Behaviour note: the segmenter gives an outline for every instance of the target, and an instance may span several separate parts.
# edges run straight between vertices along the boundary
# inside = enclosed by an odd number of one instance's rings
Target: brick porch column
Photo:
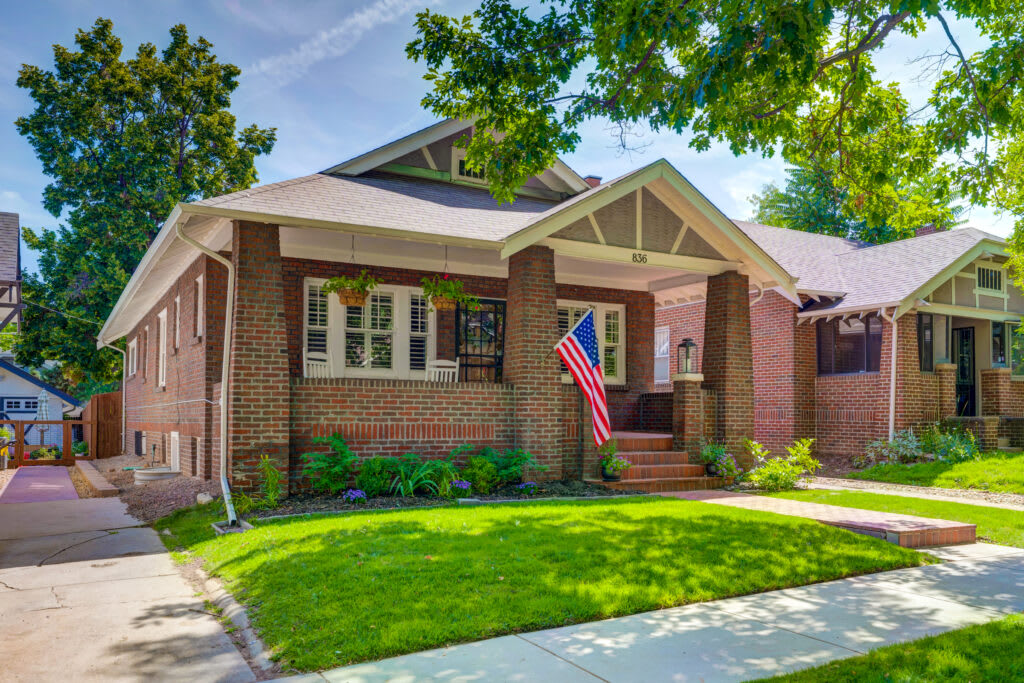
[[[938,391],[938,413],[937,418],[941,420],[956,415],[956,365],[952,363],[936,363],[934,371],[939,384]]]
[[[548,247],[531,246],[510,257],[508,266],[507,307],[503,376],[505,381],[515,386],[515,445],[532,453],[538,461],[551,468],[541,476],[553,480],[562,478],[561,417],[561,386],[559,358],[552,348],[558,342],[557,305],[553,251]]]
[[[701,370],[708,387],[714,389],[717,395],[717,439],[723,442],[745,470],[752,464],[742,445],[743,439],[754,437],[754,402],[748,277],[735,272],[728,272],[707,278],[703,359]]]
[[[673,450],[686,452],[695,458],[701,449],[701,443],[704,433],[704,414],[703,395],[701,384],[704,378],[700,373],[680,373],[672,376],[673,390],[672,430],[673,438]]]
[[[1010,415],[1010,398],[1012,377],[1010,368],[993,368],[981,370],[980,395],[981,401],[979,414],[986,416]]]
[[[257,467],[261,454],[268,454],[282,474],[282,490],[288,492],[289,456],[289,419],[290,393],[286,325],[278,225],[234,221],[233,226],[232,259],[236,277],[234,302],[232,351],[229,371],[230,413],[228,418],[229,474],[232,486],[244,491],[257,490],[260,482]]]

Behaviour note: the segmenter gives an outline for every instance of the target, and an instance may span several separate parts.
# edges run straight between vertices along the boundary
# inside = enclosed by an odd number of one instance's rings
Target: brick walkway
[[[826,524],[877,537],[905,547],[916,548],[930,546],[975,543],[976,527],[962,522],[946,521],[893,513],[888,513],[725,491],[667,492],[661,495],[684,499],[738,507],[812,519]]]
[[[66,467],[58,466],[27,466],[18,468],[0,496],[0,503],[28,503],[67,500],[77,500],[78,496]]]

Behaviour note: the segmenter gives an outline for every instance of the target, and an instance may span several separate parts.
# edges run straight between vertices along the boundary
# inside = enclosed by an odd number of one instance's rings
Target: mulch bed
[[[333,496],[313,494],[296,494],[288,497],[276,509],[255,511],[244,516],[248,518],[272,517],[286,515],[364,510],[402,509],[450,504],[448,499],[430,496],[398,497],[386,496],[371,498],[363,505],[352,505],[339,496]],[[534,496],[523,495],[512,485],[501,487],[491,494],[484,496],[473,495],[473,498],[488,502],[545,498],[609,497],[634,494],[643,495],[642,491],[622,491],[609,489],[603,486],[581,481],[568,480],[551,482],[539,482]]]

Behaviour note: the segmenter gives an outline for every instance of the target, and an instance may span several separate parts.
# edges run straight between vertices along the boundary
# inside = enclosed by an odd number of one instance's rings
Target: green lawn
[[[768,495],[791,499],[863,509],[891,512],[977,524],[978,539],[998,544],[1024,547],[1024,512],[974,505],[855,491],[801,490]]]
[[[1024,659],[1021,648],[1024,641],[1024,616],[1012,615],[1000,620],[910,642],[880,648],[865,655],[843,660],[798,672],[765,680],[790,682],[871,683],[954,681],[961,682],[1002,681],[1024,681]]]
[[[873,539],[798,518],[666,498],[636,498],[607,501],[532,503],[357,513],[260,522],[254,531],[214,539],[206,526],[216,512],[209,506],[181,511],[155,524],[175,533],[165,541],[198,555],[252,611],[253,621],[275,656],[289,669],[316,670],[516,632],[542,629],[677,605],[810,583],[928,562],[929,557]]]
[[[931,462],[909,465],[889,464],[877,465],[862,471],[849,474],[851,478],[921,486],[929,486],[945,488],[975,489],[997,492],[1024,494],[1024,453],[1009,454],[1005,453],[987,453],[979,460],[953,464]]]

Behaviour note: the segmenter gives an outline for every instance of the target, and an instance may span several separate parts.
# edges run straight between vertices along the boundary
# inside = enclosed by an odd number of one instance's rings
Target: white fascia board
[[[1005,244],[986,237],[982,239],[937,274],[923,284],[898,304],[897,316],[901,316],[915,306],[918,299],[925,298],[940,286],[976,260],[982,255],[991,252],[996,256],[1010,257],[1005,248]]]
[[[674,186],[681,194],[735,243],[763,270],[776,281],[786,297],[791,300],[797,300],[796,279],[772,258],[716,206],[673,166],[665,158],[655,162],[662,169],[662,177]]]
[[[895,301],[891,301],[886,303],[875,303],[868,305],[863,305],[846,308],[836,307],[838,308],[798,312],[796,317],[813,319],[828,316],[850,315],[865,312],[875,312],[881,309],[893,308],[899,306],[901,302]]]
[[[328,174],[358,175],[439,140],[454,134],[468,127],[472,126],[472,122],[456,119],[446,119],[397,140],[387,143],[368,152],[326,169],[321,173]]]
[[[109,338],[108,332],[114,320],[121,314],[125,307],[154,265],[159,255],[165,252],[168,245],[168,238],[173,239],[174,227],[183,214],[183,204],[179,203],[174,207],[147,251],[144,255],[105,321],[97,337],[97,348],[102,348],[106,344],[111,343],[120,337]]]

